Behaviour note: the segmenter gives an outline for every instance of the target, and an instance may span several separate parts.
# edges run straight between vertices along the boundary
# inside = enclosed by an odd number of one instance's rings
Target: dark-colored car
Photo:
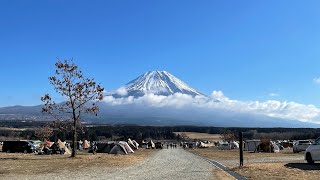
[[[159,142],[155,143],[156,150],[157,149],[163,149],[163,144],[160,142]]]
[[[17,152],[28,153],[33,153],[35,150],[35,148],[33,144],[27,141],[4,141],[3,144],[2,151],[4,152],[13,153]]]

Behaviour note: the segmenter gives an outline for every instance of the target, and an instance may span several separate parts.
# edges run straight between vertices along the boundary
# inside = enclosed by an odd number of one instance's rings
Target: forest
[[[124,140],[128,138],[137,139],[145,139],[149,138],[158,140],[175,139],[180,140],[183,138],[173,132],[194,132],[214,134],[222,134],[227,131],[234,134],[237,139],[239,132],[243,132],[244,138],[247,139],[264,139],[281,140],[288,139],[292,140],[305,139],[317,139],[320,135],[320,129],[312,128],[250,128],[228,127],[211,127],[189,126],[148,126],[126,125],[117,125],[93,124],[82,124],[82,130],[78,132],[79,139],[87,139],[92,141],[113,140]],[[0,140],[13,139],[40,139],[35,135],[36,130],[47,125],[48,122],[30,121],[0,121]],[[58,138],[62,140],[69,140],[73,137],[69,131],[54,130],[49,139],[53,141],[57,140]]]

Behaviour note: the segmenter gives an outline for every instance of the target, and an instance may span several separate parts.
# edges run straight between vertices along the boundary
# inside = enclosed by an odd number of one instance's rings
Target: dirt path
[[[114,178],[119,180],[130,179],[143,179],[147,180],[150,179],[173,179],[171,180],[188,179],[192,180],[195,179],[212,179],[212,173],[213,167],[208,163],[192,154],[181,149],[165,149],[160,151],[151,158],[146,161],[142,164],[132,167],[123,170],[106,176],[104,176],[108,179]]]
[[[22,176],[16,175],[9,177],[5,177],[12,179],[28,179],[32,180],[43,179],[88,179],[92,180],[97,179],[102,179],[125,180],[129,179],[136,180],[136,179],[143,180],[165,179],[170,180],[170,179],[175,180],[183,179],[194,180],[203,179],[201,180],[210,179],[215,179],[213,173],[216,169],[206,161],[182,149],[164,149],[159,151],[143,162],[129,167],[123,168],[110,168],[104,167],[86,168],[82,171],[72,172],[66,169],[66,170],[58,172],[54,172],[47,174],[37,174],[29,176]]]

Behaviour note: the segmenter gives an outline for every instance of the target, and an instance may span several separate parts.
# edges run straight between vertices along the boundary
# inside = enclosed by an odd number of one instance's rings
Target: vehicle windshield
[[[299,141],[299,144],[309,144],[311,142],[309,141]]]
[[[320,137],[318,137],[313,144],[316,145],[320,145]]]

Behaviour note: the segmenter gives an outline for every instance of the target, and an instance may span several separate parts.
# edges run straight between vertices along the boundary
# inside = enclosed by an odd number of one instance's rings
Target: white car
[[[299,140],[294,144],[293,148],[293,152],[296,153],[298,153],[302,151],[305,151],[312,143],[308,140]]]
[[[307,148],[305,154],[305,159],[308,163],[309,164],[313,164],[315,160],[316,161],[320,161],[320,137],[316,139],[316,141]]]

